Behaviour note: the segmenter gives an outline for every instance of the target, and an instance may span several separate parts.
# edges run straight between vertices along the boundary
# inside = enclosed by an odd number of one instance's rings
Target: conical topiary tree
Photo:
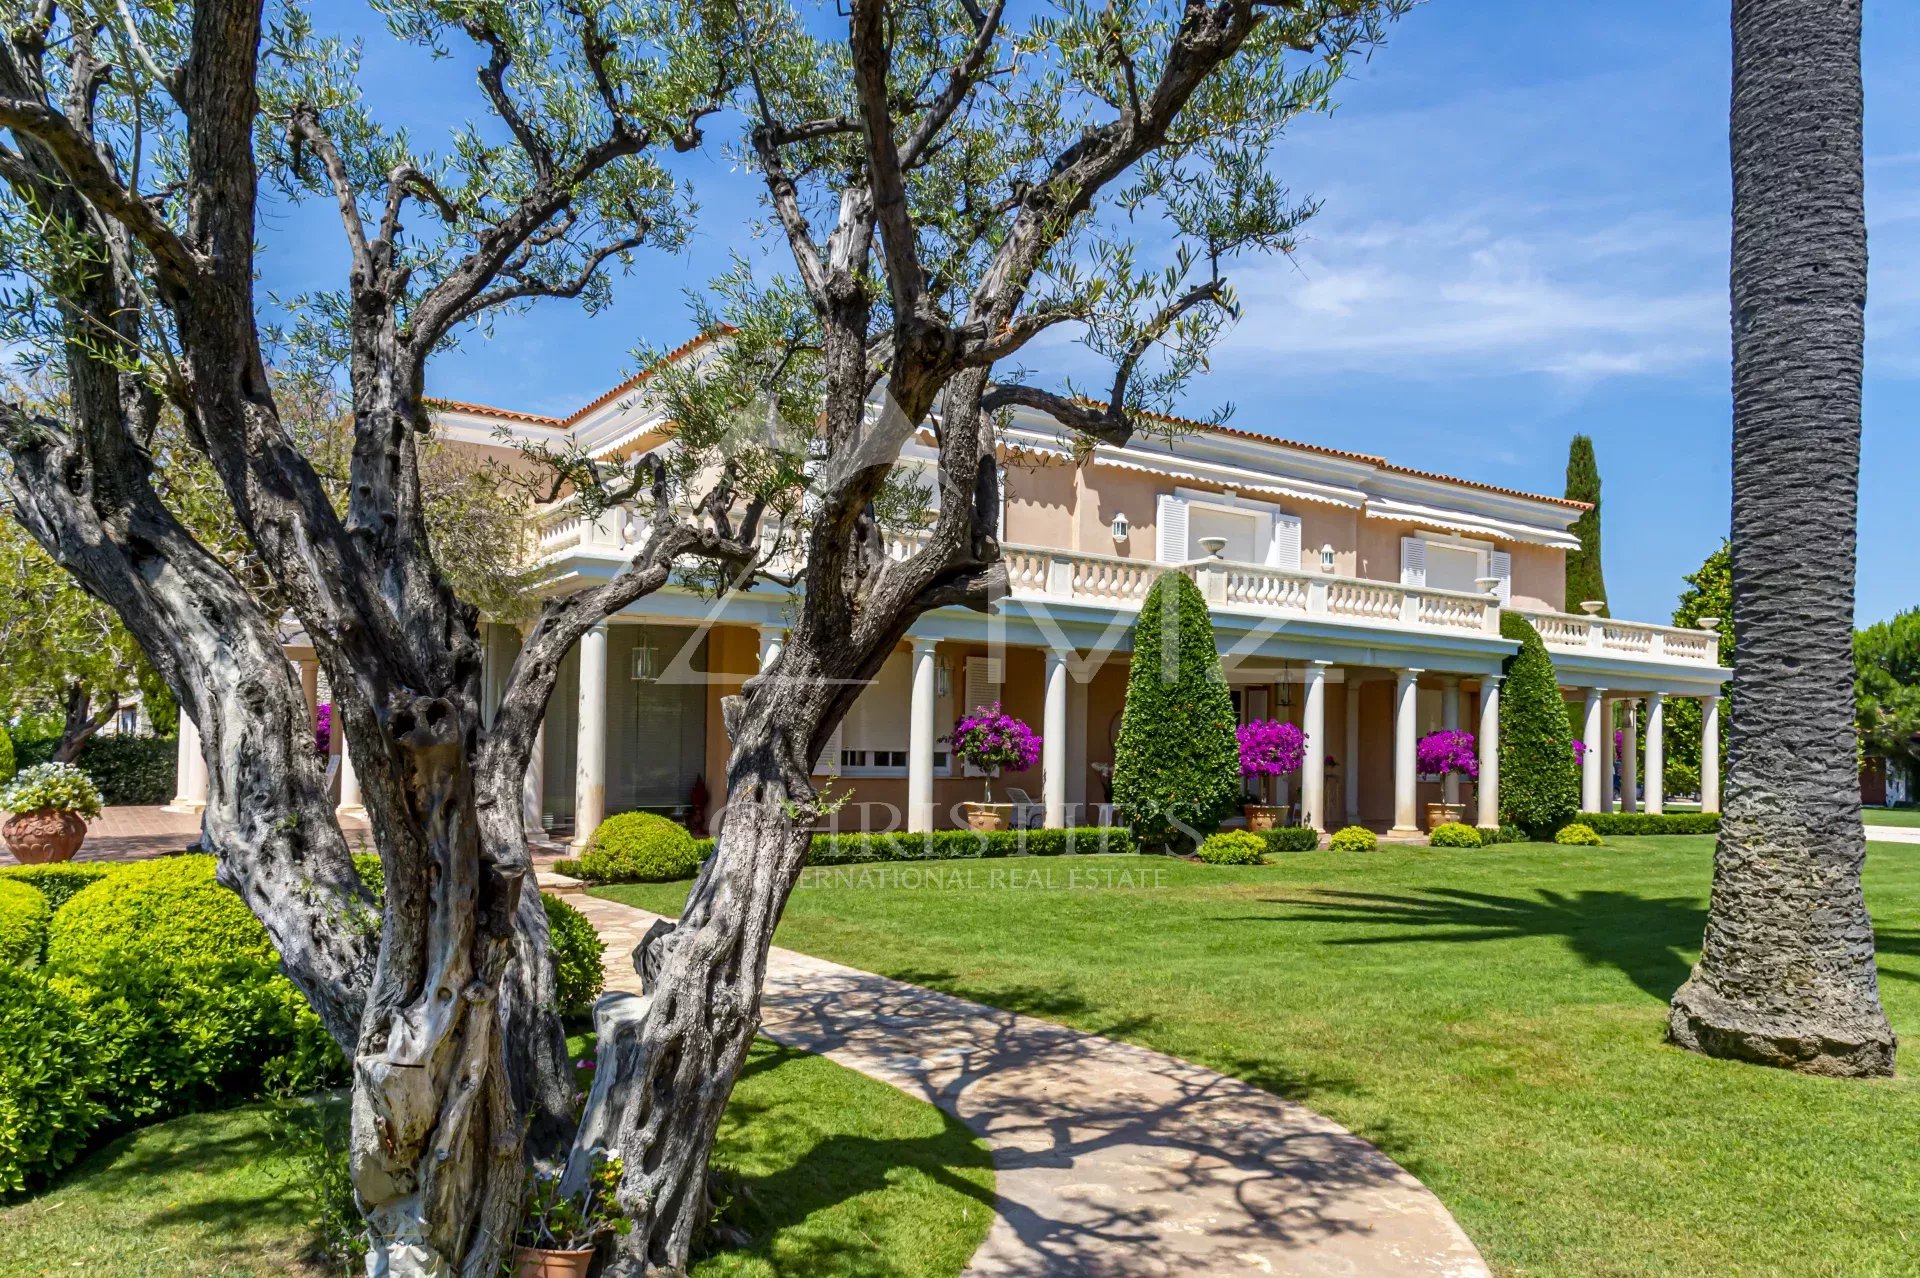
[[[1570,610],[1584,601],[1596,600],[1604,604],[1607,598],[1602,566],[1601,527],[1601,482],[1591,438],[1581,433],[1571,440],[1566,473],[1566,498],[1588,503],[1590,507],[1573,525],[1572,531],[1579,541],[1579,548],[1568,551],[1565,560],[1565,600]]]
[[[1523,617],[1510,612],[1501,614],[1502,636],[1521,643],[1520,651],[1507,661],[1500,707],[1500,805],[1504,820],[1537,837],[1547,836],[1578,813],[1580,791],[1578,770],[1573,753],[1570,717],[1558,689],[1552,662],[1534,626]]]
[[[1183,848],[1214,830],[1239,795],[1239,760],[1232,703],[1219,660],[1209,609],[1196,584],[1180,572],[1165,572],[1155,582],[1145,598],[1133,632],[1132,662],[1113,772],[1113,800],[1130,821],[1142,846],[1160,849]]]

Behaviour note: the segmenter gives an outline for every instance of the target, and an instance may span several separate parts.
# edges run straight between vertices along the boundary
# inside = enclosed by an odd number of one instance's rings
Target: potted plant
[[[26,768],[0,789],[0,807],[13,814],[0,831],[10,852],[23,864],[70,861],[84,841],[88,820],[99,816],[103,802],[96,786],[84,772],[69,764],[51,762]]]
[[[1289,722],[1276,720],[1255,720],[1236,729],[1241,776],[1251,783],[1243,797],[1243,812],[1249,831],[1262,831],[1277,828],[1285,823],[1286,808],[1267,804],[1256,779],[1289,774],[1299,769],[1303,761],[1306,736],[1299,727]]]
[[[1442,729],[1419,739],[1416,748],[1416,768],[1420,774],[1438,776],[1459,775],[1471,780],[1477,780],[1479,764],[1476,738],[1472,733],[1457,729]],[[1464,823],[1467,809],[1464,803],[1431,802],[1427,806],[1427,823],[1429,831],[1450,823]]]
[[[522,1224],[515,1238],[513,1269],[515,1278],[585,1278],[602,1236],[628,1231],[632,1221],[619,1213],[615,1193],[621,1174],[621,1159],[612,1155],[595,1155],[584,1185],[577,1194],[561,1194],[559,1174],[547,1170],[531,1173]]]
[[[1013,804],[992,802],[991,782],[1002,770],[1025,771],[1038,762],[1042,742],[1026,723],[1004,713],[999,702],[976,708],[957,723],[951,740],[959,761],[982,772],[986,779],[985,802],[963,804],[970,829],[986,832],[1006,829],[1010,822]]]

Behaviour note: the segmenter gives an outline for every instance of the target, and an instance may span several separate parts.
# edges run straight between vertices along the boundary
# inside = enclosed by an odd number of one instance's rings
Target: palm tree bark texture
[[[1739,709],[1731,724],[1728,791],[1701,960],[1671,1003],[1671,1041],[1698,1052],[1824,1075],[1887,1075],[1893,1070],[1896,1039],[1880,1005],[1872,928],[1860,885],[1866,848],[1859,804],[1851,689],[1866,270],[1859,0],[1734,0],[1731,141],[1734,196],[1731,271],[1734,412],[1732,546]]]

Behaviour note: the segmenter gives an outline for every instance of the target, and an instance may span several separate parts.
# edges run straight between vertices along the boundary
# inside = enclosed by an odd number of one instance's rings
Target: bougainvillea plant
[[[331,721],[332,717],[330,704],[321,704],[316,709],[314,723],[315,750],[318,755],[325,756],[330,753],[331,739]]]
[[[965,764],[981,771],[986,777],[986,802],[992,802],[991,780],[1003,770],[1024,771],[1033,767],[1040,757],[1041,740],[1026,723],[1005,713],[998,701],[990,705],[978,707],[957,722],[952,738],[955,754]]]
[[[1304,759],[1306,736],[1298,726],[1290,722],[1274,720],[1255,720],[1242,725],[1236,731],[1239,752],[1240,772],[1243,777],[1277,776],[1292,773],[1300,768]]]
[[[1576,763],[1584,763],[1586,751],[1586,743],[1581,739],[1576,737],[1571,740],[1572,750]]]
[[[1458,774],[1477,781],[1479,770],[1477,739],[1472,733],[1458,729],[1443,729],[1428,734],[1419,740],[1416,747],[1417,771],[1424,775],[1439,775]]]

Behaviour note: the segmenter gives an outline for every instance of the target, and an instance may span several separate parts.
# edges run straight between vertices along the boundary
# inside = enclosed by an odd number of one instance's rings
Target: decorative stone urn
[[[1251,832],[1260,832],[1279,828],[1284,824],[1287,809],[1281,806],[1249,803],[1243,805],[1243,815],[1246,821],[1247,829]]]
[[[1429,833],[1441,824],[1454,823],[1466,823],[1467,807],[1464,803],[1429,802],[1426,807],[1427,827]]]
[[[596,1249],[561,1250],[519,1246],[514,1249],[514,1278],[586,1278]]]
[[[86,821],[77,812],[49,807],[18,813],[8,819],[0,830],[9,851],[23,864],[39,864],[68,861],[76,854],[84,841],[87,829]]]
[[[969,828],[977,832],[992,832],[1005,830],[1010,826],[1014,804],[1009,803],[969,802],[963,804]]]

